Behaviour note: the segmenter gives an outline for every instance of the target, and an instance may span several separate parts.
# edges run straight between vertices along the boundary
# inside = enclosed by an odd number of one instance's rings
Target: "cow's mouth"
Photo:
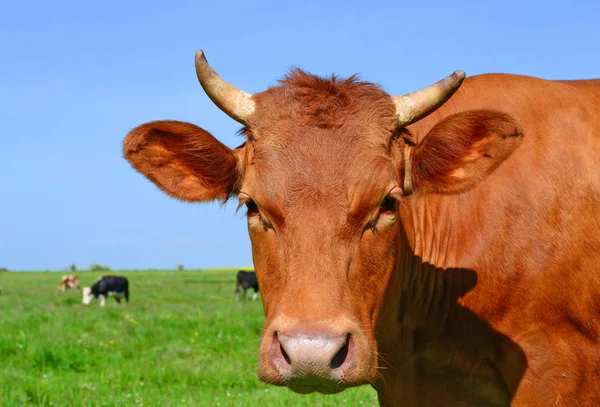
[[[324,394],[335,394],[341,392],[346,388],[337,382],[332,382],[325,384],[321,379],[315,378],[314,379],[308,378],[304,378],[300,380],[293,380],[285,384],[291,390],[297,393],[302,394],[307,394],[317,392]]]

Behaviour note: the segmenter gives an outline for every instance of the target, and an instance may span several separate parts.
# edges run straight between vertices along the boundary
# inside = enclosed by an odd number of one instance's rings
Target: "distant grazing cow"
[[[124,154],[133,166],[173,197],[190,202],[221,200],[234,196],[247,208],[247,226],[266,319],[262,334],[258,374],[264,382],[288,387],[299,393],[335,393],[363,383],[375,386],[382,406],[600,406],[600,80],[556,81],[506,74],[477,75],[466,79],[464,72],[457,72],[422,90],[393,97],[374,84],[335,76],[321,78],[294,68],[279,84],[253,96],[221,80],[199,50],[195,65],[201,85],[215,104],[243,126],[244,143],[233,151],[197,125],[175,121],[155,121],[131,130],[124,143]],[[395,56],[388,62],[399,72],[414,69],[417,60]]]
[[[83,298],[82,303],[87,305],[95,298],[99,299],[100,303],[100,306],[105,306],[105,301],[108,296],[114,296],[117,302],[120,303],[123,296],[128,304],[129,300],[129,294],[128,281],[125,277],[119,276],[108,275],[100,278],[90,287],[83,287]]]
[[[80,289],[79,278],[78,276],[75,272],[74,274],[68,275],[63,275],[60,285],[58,286],[58,290],[63,292],[67,290],[68,289],[73,288]]]
[[[257,298],[259,289],[256,274],[255,272],[245,271],[240,270],[237,275],[236,296],[236,300],[239,300],[239,296],[241,291],[243,290],[243,297],[245,301],[247,298],[246,294],[248,289],[251,288],[254,290],[254,295],[253,293],[252,299],[254,302]]]
[[[2,287],[0,287],[0,294],[2,294]]]

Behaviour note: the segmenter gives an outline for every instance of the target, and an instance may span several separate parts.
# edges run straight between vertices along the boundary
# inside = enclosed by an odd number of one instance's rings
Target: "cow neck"
[[[400,298],[398,321],[404,329],[436,340],[445,330],[447,321],[454,313],[459,298],[466,294],[476,283],[476,276],[474,272],[458,267],[459,263],[455,249],[457,245],[456,228],[453,224],[453,207],[450,203],[443,205],[433,202],[426,197],[422,197],[409,204],[401,214],[402,224],[400,257],[397,269]]]
[[[455,223],[460,215],[456,201],[450,196],[437,196],[417,195],[407,199],[406,205],[400,205],[400,216],[406,240],[406,244],[402,246],[403,255],[417,257],[421,263],[440,268],[456,267],[459,261],[458,254],[455,250],[458,242],[457,236],[458,228]]]
[[[387,293],[384,314],[378,332],[379,351],[388,369],[382,372],[382,380],[376,387],[381,390],[380,401],[385,401],[383,394],[393,394],[395,400],[402,399],[409,405],[415,405],[415,400],[440,395],[440,386],[447,388],[448,400],[460,400],[474,375],[489,384],[484,393],[475,395],[482,400],[504,400],[506,385],[500,369],[501,363],[497,351],[510,342],[464,305],[461,299],[477,285],[477,273],[471,269],[464,267],[467,255],[457,251],[459,247],[468,247],[469,242],[464,240],[457,222],[461,221],[460,205],[449,196],[438,196],[433,198],[418,196],[407,199],[407,204],[400,209],[401,228],[400,253],[393,282]],[[447,371],[452,371],[456,389],[447,386]]]
[[[475,272],[464,267],[458,248],[464,243],[458,235],[460,229],[456,224],[460,219],[458,204],[449,196],[415,196],[400,209],[400,218],[402,223],[400,256],[397,269],[401,300],[398,320],[405,326],[417,330],[422,335],[437,337],[445,330],[446,323],[458,305],[458,300],[474,287],[477,281],[477,276]]]
[[[438,203],[431,203],[427,197],[412,197],[405,200],[407,205],[400,205],[400,250],[395,272],[388,287],[381,324],[385,329],[381,336],[383,348],[387,347],[384,342],[389,341],[389,351],[393,351],[398,362],[409,358],[414,351],[415,335],[438,337],[444,332],[446,323],[459,298],[473,285],[474,273],[456,268],[457,256],[453,249],[456,238],[453,233],[458,229],[453,227],[452,212],[445,207],[443,212],[437,211]],[[402,345],[398,349],[398,339]]]

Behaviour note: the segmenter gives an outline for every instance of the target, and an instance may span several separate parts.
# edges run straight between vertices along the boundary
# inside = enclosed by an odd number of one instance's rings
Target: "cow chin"
[[[334,321],[297,321],[280,318],[274,321],[265,329],[261,343],[258,373],[259,379],[269,384],[287,387],[300,395],[315,392],[326,394],[337,394],[347,388],[372,383],[376,369],[377,361],[374,357],[377,353],[371,349],[370,341],[358,324],[344,317]]]

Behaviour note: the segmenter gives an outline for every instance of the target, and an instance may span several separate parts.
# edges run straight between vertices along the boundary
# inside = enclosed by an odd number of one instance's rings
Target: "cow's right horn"
[[[232,118],[242,124],[245,124],[248,117],[254,112],[255,106],[253,95],[236,88],[225,81],[218,75],[208,63],[202,50],[197,50],[195,58],[195,63],[198,80],[209,97],[220,109]]]

